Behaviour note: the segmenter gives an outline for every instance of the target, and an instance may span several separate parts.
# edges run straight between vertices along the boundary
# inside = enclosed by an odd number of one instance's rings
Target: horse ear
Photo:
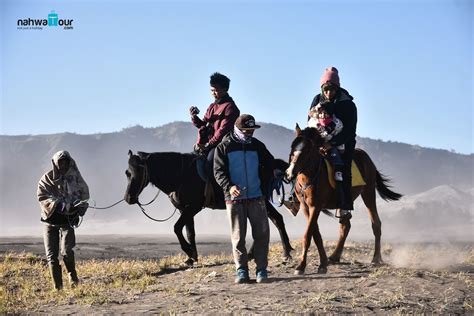
[[[130,158],[133,154],[133,152],[129,149],[128,154]]]
[[[139,152],[141,151],[137,152],[138,156],[142,159],[147,159],[150,154],[145,152]]]
[[[301,133],[301,129],[298,124],[299,123],[296,123],[295,132],[296,130],[296,134],[298,137]]]

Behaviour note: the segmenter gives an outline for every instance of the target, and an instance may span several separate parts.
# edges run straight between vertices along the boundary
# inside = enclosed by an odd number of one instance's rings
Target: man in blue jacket
[[[233,131],[227,134],[216,148],[214,160],[214,175],[217,182],[223,189],[226,203],[226,207],[230,222],[231,230],[232,249],[237,272],[235,283],[249,283],[248,258],[245,242],[247,227],[247,218],[249,219],[254,240],[254,256],[257,270],[256,275],[257,284],[263,282],[268,278],[267,273],[269,238],[269,226],[262,185],[262,169],[273,170],[273,157],[262,142],[253,137],[254,130],[261,127],[255,124],[254,116],[243,114],[237,118]]]

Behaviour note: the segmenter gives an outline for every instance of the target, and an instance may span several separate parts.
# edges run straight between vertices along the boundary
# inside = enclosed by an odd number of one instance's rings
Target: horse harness
[[[160,194],[161,190],[158,189],[158,191],[154,198],[149,202],[145,204],[141,204],[138,200],[138,196],[137,199],[137,204],[144,215],[151,220],[158,222],[164,222],[172,218],[178,209],[176,207],[175,209],[171,215],[165,219],[158,219],[154,218],[147,214],[143,206],[145,206],[149,205],[155,201],[159,194]],[[145,160],[143,164],[139,166],[142,166],[144,170],[144,174],[139,192],[141,193],[143,190],[148,184],[150,182],[147,161]],[[184,172],[183,173],[184,168],[184,163],[182,158],[181,161],[181,176]],[[181,183],[179,190],[183,184],[182,180]],[[170,197],[171,192],[168,196],[170,199]]]
[[[298,195],[299,193],[303,200],[303,201],[306,200],[306,191],[310,188],[314,186],[317,188],[319,183],[321,170],[321,166],[324,158],[320,157],[319,159],[318,166],[316,170],[316,174],[308,181],[305,183],[301,183],[298,179],[298,175],[302,173],[303,169],[297,173],[295,187],[299,185],[299,189],[295,190]]]

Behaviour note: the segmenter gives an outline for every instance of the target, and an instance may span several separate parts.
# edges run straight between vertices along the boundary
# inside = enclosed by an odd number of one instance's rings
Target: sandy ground
[[[382,266],[370,265],[372,247],[370,243],[349,242],[341,264],[329,266],[328,274],[317,274],[318,256],[313,244],[305,276],[297,276],[293,274],[297,256],[295,251],[293,260],[285,262],[277,252],[271,253],[269,266],[270,276],[268,283],[258,285],[254,280],[249,284],[234,284],[234,267],[231,261],[220,264],[198,265],[192,268],[171,268],[162,273],[156,273],[156,282],[143,293],[118,297],[110,304],[87,306],[72,304],[61,306],[44,306],[37,312],[74,314],[105,313],[133,314],[138,313],[189,313],[196,314],[219,313],[232,314],[319,313],[412,313],[473,314],[473,243],[413,244],[384,245],[384,257],[386,264]],[[174,236],[79,236],[76,252],[78,260],[117,258],[158,258],[181,253]],[[44,255],[42,240],[38,238],[0,238],[0,253],[7,251],[27,251]],[[209,236],[198,240],[200,255],[230,253],[230,244],[226,237]],[[334,245],[329,241],[326,248],[330,252]],[[299,243],[294,241],[292,245],[298,247]],[[254,267],[251,263],[252,277]]]

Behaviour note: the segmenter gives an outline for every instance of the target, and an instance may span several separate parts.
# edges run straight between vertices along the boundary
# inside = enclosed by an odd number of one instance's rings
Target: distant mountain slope
[[[174,122],[156,128],[130,127],[114,133],[83,135],[67,133],[48,135],[0,136],[0,233],[14,230],[18,227],[38,225],[40,213],[36,199],[36,191],[37,183],[42,174],[51,168],[51,157],[57,150],[68,150],[73,156],[90,187],[92,198],[96,200],[98,205],[110,204],[122,198],[126,187],[126,179],[124,173],[127,166],[127,153],[129,149],[149,152],[164,151],[190,152],[196,139],[196,129],[188,122]],[[453,153],[445,150],[429,149],[401,143],[380,141],[367,138],[358,138],[357,146],[363,148],[370,154],[378,169],[391,178],[394,190],[409,195],[419,193],[441,185],[447,185],[464,190],[473,190],[473,177],[474,155],[465,155]],[[264,142],[275,156],[288,160],[289,148],[295,132],[277,125],[264,123],[255,136]],[[142,218],[135,208],[123,204],[109,211],[91,211],[88,216],[99,222],[138,219]],[[166,214],[171,205],[164,199],[159,207],[165,210],[162,214]]]
[[[381,217],[387,229],[386,233],[390,235],[398,234],[403,239],[408,239],[406,234],[412,237],[417,235],[417,239],[440,239],[442,235],[461,240],[469,240],[474,241],[474,196],[471,190],[463,191],[448,185],[442,185],[421,193],[406,197],[400,201],[394,202],[387,205],[381,213]]]

